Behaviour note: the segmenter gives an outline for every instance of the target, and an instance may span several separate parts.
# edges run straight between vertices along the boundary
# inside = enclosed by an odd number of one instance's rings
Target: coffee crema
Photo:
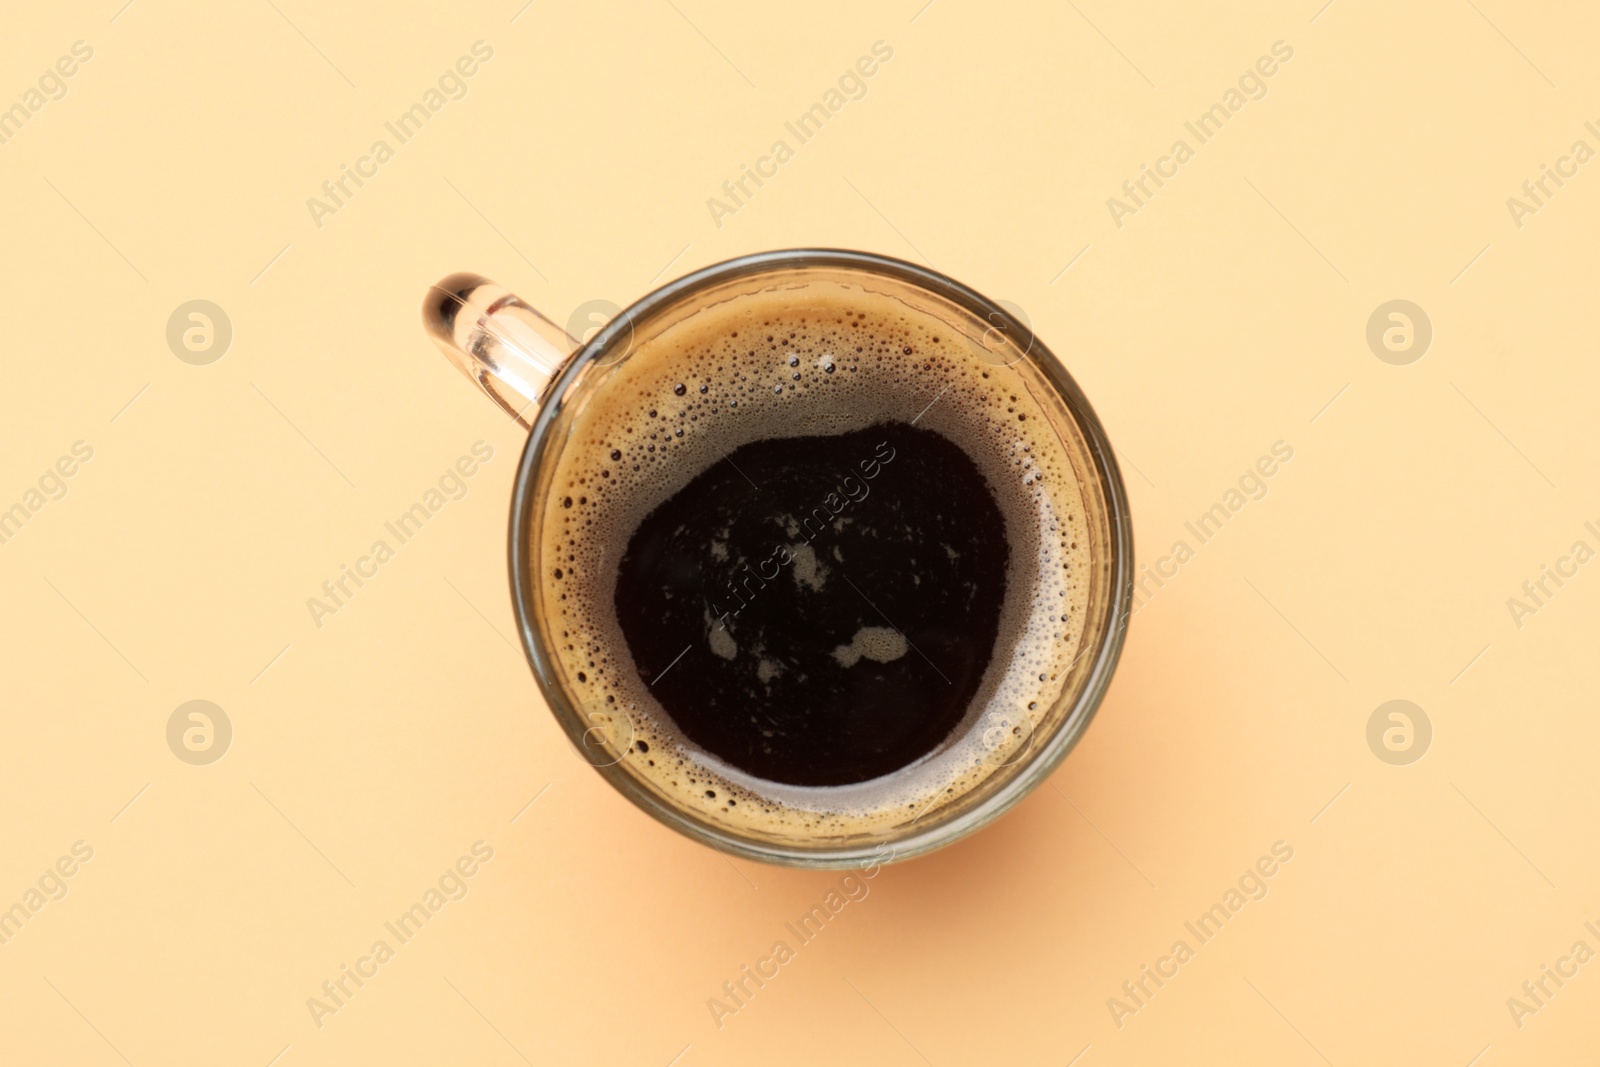
[[[607,735],[630,771],[675,806],[734,831],[808,840],[889,829],[976,785],[1026,752],[1080,652],[1090,562],[1083,501],[1069,455],[1022,377],[942,319],[891,297],[832,280],[744,295],[705,308],[638,342],[575,413],[555,461],[534,555],[556,664],[586,718]]]

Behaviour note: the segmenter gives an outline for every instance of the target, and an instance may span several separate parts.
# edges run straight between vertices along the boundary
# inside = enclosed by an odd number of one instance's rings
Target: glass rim
[[[619,313],[571,355],[548,386],[526,442],[514,480],[508,546],[514,615],[523,649],[550,710],[580,754],[591,725],[583,718],[561,683],[554,658],[543,648],[533,610],[533,547],[528,536],[540,505],[536,482],[551,443],[551,427],[564,409],[567,393],[583,370],[607,354],[620,339],[631,343],[635,329],[659,311],[718,284],[755,276],[809,268],[843,268],[889,277],[941,297],[985,322],[1000,320],[1066,406],[1085,443],[1105,506],[1110,556],[1108,569],[1110,618],[1104,624],[1088,670],[1071,709],[1048,738],[1027,757],[1020,772],[972,808],[922,829],[890,830],[888,842],[810,849],[752,839],[693,818],[648,790],[617,761],[592,767],[634,804],[665,825],[722,852],[751,860],[803,868],[842,869],[907,859],[943,847],[982,828],[1009,810],[1053,772],[1080,739],[1105,696],[1124,644],[1133,592],[1133,538],[1126,490],[1108,437],[1083,392],[1058,358],[1004,307],[949,277],[922,266],[878,254],[839,249],[803,248],[749,254],[704,267],[656,288]]]

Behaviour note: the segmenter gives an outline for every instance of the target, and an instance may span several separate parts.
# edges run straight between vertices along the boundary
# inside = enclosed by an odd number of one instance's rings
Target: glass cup
[[[428,290],[423,324],[448,358],[530,433],[515,477],[509,530],[509,562],[514,612],[522,644],[548,706],[580,755],[631,801],[664,824],[726,853],[764,862],[811,868],[850,868],[905,859],[951,843],[996,819],[1050,774],[1082,735],[1106,692],[1122,647],[1131,604],[1134,560],[1126,494],[1110,443],[1085,397],[1059,361],[1037,340],[1019,314],[936,272],[902,261],[861,252],[802,249],[748,255],[702,269],[650,292],[581,343],[503,287],[473,274],[451,275]],[[982,779],[954,796],[939,794],[922,810],[868,831],[820,838],[799,832],[760,831],[718,822],[712,814],[688,809],[634,769],[625,757],[633,740],[633,721],[613,708],[587,706],[558,660],[541,587],[543,525],[560,521],[550,482],[575,418],[641,343],[711,307],[779,289],[802,300],[807,287],[819,285],[857,287],[934,315],[992,366],[991,373],[1015,389],[1026,389],[1043,408],[1074,469],[1085,516],[1091,561],[1081,647],[1051,707],[1016,713],[1027,737]]]

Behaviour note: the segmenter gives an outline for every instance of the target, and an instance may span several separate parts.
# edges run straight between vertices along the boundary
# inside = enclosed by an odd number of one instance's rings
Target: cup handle
[[[526,430],[531,428],[530,413],[562,365],[579,346],[578,341],[503,286],[473,273],[454,273],[430,287],[423,304],[423,326],[448,359]]]

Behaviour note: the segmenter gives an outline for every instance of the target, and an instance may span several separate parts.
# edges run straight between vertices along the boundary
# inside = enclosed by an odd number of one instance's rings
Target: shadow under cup
[[[812,868],[848,868],[904,859],[950,843],[995,819],[1049,775],[1081,736],[1109,685],[1125,633],[1132,592],[1132,541],[1125,492],[1109,443],[1087,400],[1059,362],[1007,310],[942,275],[900,261],[861,253],[805,250],[754,255],[707,268],[657,290],[614,318],[570,359],[546,394],[522,457],[515,482],[509,544],[514,606],[521,639],[548,704],[580,754],[629,799],[661,822],[723,851],[759,861]],[[562,564],[543,548],[546,524],[560,523],[560,497],[553,483],[563,450],[572,442],[574,422],[642,345],[711,308],[761,294],[791,294],[802,303],[808,290],[837,292],[840,286],[889,298],[935,319],[991,366],[989,373],[1013,391],[1026,390],[1044,413],[1073,468],[1088,540],[1089,570],[1075,579],[1086,586],[1079,649],[1051,706],[1018,714],[1030,731],[1023,745],[964,790],[939,795],[924,807],[864,830],[830,835],[762,829],[720,822],[712,811],[692,810],[636,769],[628,750],[635,732],[627,713],[586,701],[556,651],[563,639],[539,576]]]

